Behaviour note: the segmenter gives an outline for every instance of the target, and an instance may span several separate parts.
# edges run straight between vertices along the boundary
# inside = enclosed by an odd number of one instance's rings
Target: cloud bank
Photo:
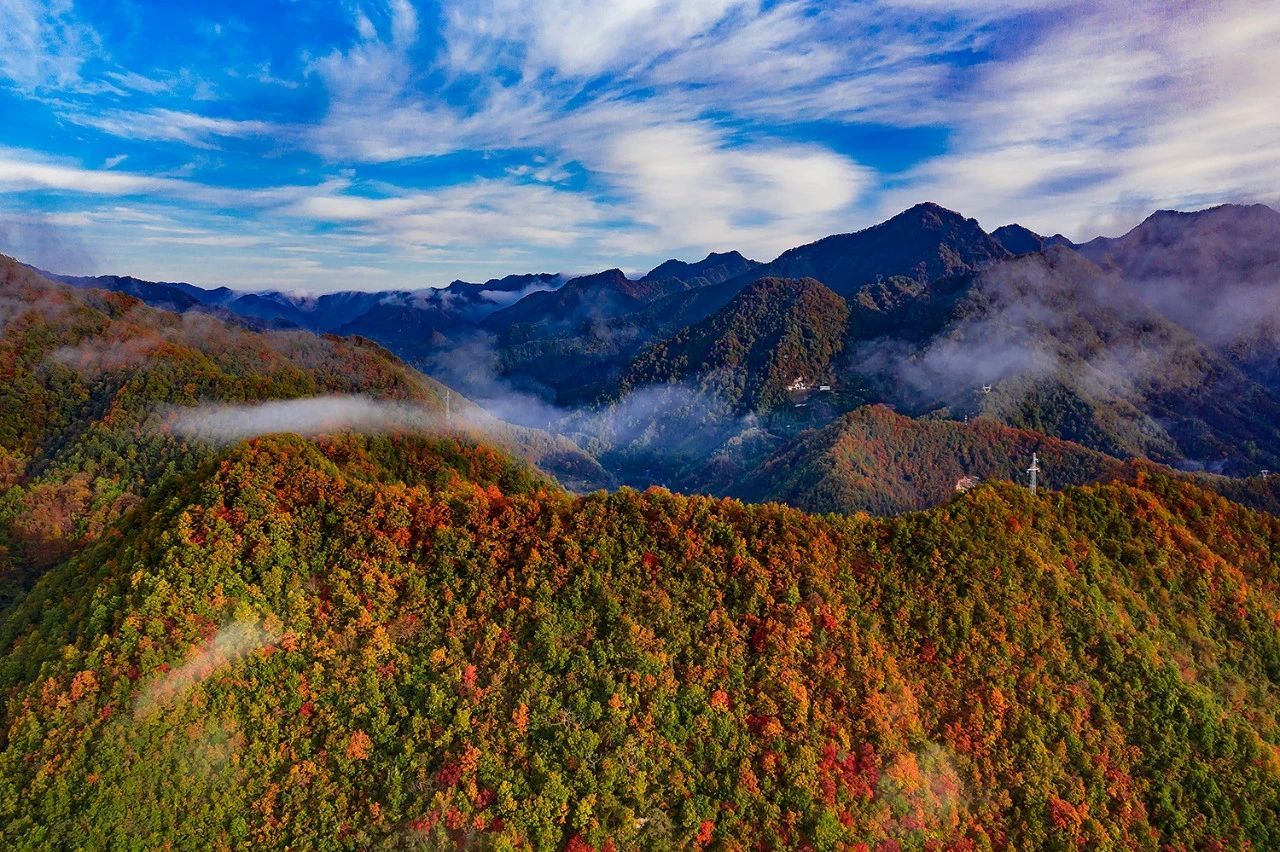
[[[186,440],[217,444],[227,444],[267,434],[288,432],[308,436],[347,431],[367,433],[438,428],[443,425],[438,415],[421,407],[358,396],[333,395],[241,405],[207,404],[189,408],[173,408],[165,412],[166,430]]]

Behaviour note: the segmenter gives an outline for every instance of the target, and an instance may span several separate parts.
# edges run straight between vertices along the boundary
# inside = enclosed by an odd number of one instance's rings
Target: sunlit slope
[[[943,420],[910,419],[879,405],[857,409],[821,429],[807,431],[762,461],[729,489],[745,499],[776,500],[811,511],[867,512],[889,514],[936,506],[950,499],[963,478],[1023,481],[1033,453],[1038,453],[1043,467],[1043,481],[1058,488],[1117,478],[1125,473],[1124,463],[1082,446],[1026,430],[1014,429],[983,417],[970,423]]]
[[[121,844],[210,846],[643,848],[943,843],[948,848],[1186,847],[1269,848],[1280,842],[1278,733],[1280,522],[1184,484],[1135,472],[1135,481],[1033,497],[1017,486],[984,486],[948,506],[889,520],[807,516],[792,509],[633,491],[571,499],[491,454],[354,438],[313,441],[276,437],[237,446],[151,499],[78,558],[45,574],[27,599],[0,623],[5,699],[0,776],[0,842],[10,848]]]
[[[189,471],[216,449],[200,435],[180,430],[183,410],[203,405],[194,421],[224,423],[230,432],[322,430],[326,426],[410,431],[420,428],[449,431],[501,444],[573,482],[596,486],[609,481],[598,466],[567,441],[497,422],[454,394],[446,412],[445,389],[368,340],[292,332],[261,333],[204,313],[178,314],[146,306],[131,296],[54,284],[13,260],[0,256],[0,584],[5,598],[14,581],[57,562],[96,538],[106,524],[143,498],[160,478]],[[333,396],[334,404],[248,411],[218,407]]]

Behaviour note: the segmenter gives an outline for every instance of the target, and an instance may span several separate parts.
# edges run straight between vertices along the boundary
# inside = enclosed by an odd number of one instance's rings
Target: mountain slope
[[[799,379],[810,389],[833,381],[832,363],[843,342],[848,309],[840,297],[813,279],[789,280],[767,278],[752,283],[716,314],[645,350],[630,367],[621,384],[625,390],[658,383],[692,381],[741,410],[764,411],[787,403],[789,387]]]
[[[1070,249],[1057,247],[997,264],[979,273],[946,278],[925,287],[902,289],[883,305],[856,302],[845,365],[868,375],[878,397],[910,411],[983,412],[1006,423],[1081,443],[1116,457],[1143,456],[1176,465],[1252,473],[1259,467],[1280,468],[1280,400],[1230,362],[1127,290],[1123,284]]]
[[[454,395],[451,422],[443,417],[445,388],[412,370],[370,340],[321,337],[306,332],[258,333],[203,313],[176,314],[151,308],[127,295],[56,285],[8,258],[0,257],[0,377],[0,485],[0,584],[4,597],[41,571],[96,540],[112,517],[139,503],[161,479],[191,470],[225,438],[200,432],[205,426],[233,435],[257,431],[367,428],[397,431],[447,427],[509,447],[582,488],[608,483],[608,476],[567,440],[502,424]],[[299,404],[257,408],[245,404],[293,400]]]
[[[680,280],[694,288],[720,283],[743,274],[760,265],[758,262],[746,258],[736,251],[721,253],[711,253],[701,261],[691,263],[675,259],[666,261],[643,276],[642,281]]]
[[[1157,211],[1125,235],[1114,239],[1100,237],[1079,247],[1081,252],[1117,275],[1131,293],[1195,334],[1199,339],[1235,360],[1244,370],[1274,391],[1280,392],[1280,212],[1260,204],[1248,206],[1224,205],[1194,212]]]
[[[1060,234],[1049,237],[1042,236],[1016,223],[1012,223],[1000,227],[991,232],[991,236],[1012,254],[1016,255],[1039,251],[1055,246],[1074,247],[1072,243]]]
[[[485,319],[484,326],[496,330],[507,329],[513,326],[532,327],[546,326],[557,330],[626,313],[662,295],[690,287],[684,282],[673,278],[631,280],[618,268],[572,279],[557,290],[530,294],[513,305],[495,312]]]
[[[637,847],[854,845],[961,848],[1179,847],[1273,848],[1280,819],[1277,712],[1280,522],[1159,476],[1032,499],[1023,488],[983,486],[950,506],[891,520],[816,518],[780,508],[631,491],[572,500],[486,461],[429,462],[443,476],[419,477],[432,448],[380,451],[361,440],[272,437],[236,447],[143,505],[104,542],[44,576],[29,596],[0,619],[2,707],[0,843],[18,849],[131,842],[151,848],[193,837],[210,846]]]
[[[1023,481],[1033,453],[1038,453],[1043,470],[1041,485],[1056,488],[1118,478],[1124,471],[1123,463],[1085,447],[1024,430],[1013,429],[983,417],[970,423],[910,419],[879,405],[855,410],[820,429],[805,432],[764,461],[728,490],[731,495],[753,500],[777,500],[812,512],[865,512],[888,515],[940,505],[951,498],[959,481],[966,477]]]
[[[631,292],[637,286],[616,270],[587,278],[553,296],[534,296],[488,318],[486,326],[500,335],[493,345],[502,374],[522,389],[537,392],[564,406],[575,406],[614,396],[628,366],[647,344],[665,339],[725,308],[751,281],[767,278],[814,278],[845,296],[888,276],[904,276],[917,283],[958,271],[981,268],[1009,254],[973,222],[935,205],[919,205],[881,224],[854,234],[837,235],[788,251],[770,264],[756,264],[736,254],[712,255],[699,264],[663,263],[637,283],[650,286],[641,293]],[[749,267],[734,277],[722,277],[740,263]]]
[[[184,311],[198,305],[215,307],[223,305],[234,299],[237,293],[225,287],[207,289],[185,283],[157,282],[144,281],[130,276],[77,276],[55,275],[39,270],[34,271],[47,278],[84,289],[99,289],[125,293],[151,305],[169,310]]]

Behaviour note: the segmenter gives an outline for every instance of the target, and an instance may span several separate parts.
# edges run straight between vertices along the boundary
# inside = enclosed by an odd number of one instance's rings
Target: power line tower
[[[1038,481],[1038,475],[1041,469],[1038,460],[1038,454],[1033,451],[1033,460],[1031,465],[1027,470],[1030,476],[1030,489],[1033,495],[1037,495]]]

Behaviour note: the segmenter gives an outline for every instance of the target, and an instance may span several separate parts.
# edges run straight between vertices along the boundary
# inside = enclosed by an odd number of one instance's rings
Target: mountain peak
[[[719,283],[744,273],[758,265],[755,261],[749,260],[736,250],[725,252],[710,252],[703,260],[692,263],[675,259],[667,260],[644,275],[640,281],[654,281],[666,279],[682,280],[693,286]]]
[[[840,294],[847,295],[884,277],[903,276],[925,282],[961,272],[979,269],[1009,256],[1010,252],[982,229],[976,221],[932,202],[922,202],[885,221],[857,232],[833,235],[787,251],[773,261],[753,271],[752,276],[813,277]]]
[[[1002,226],[991,232],[992,237],[999,242],[1011,253],[1017,255],[1041,250],[1044,246],[1044,237],[1017,223],[1012,223]]]
[[[1060,233],[1052,236],[1043,236],[1017,223],[1011,223],[1000,227],[991,232],[991,236],[1007,249],[1012,254],[1017,255],[1040,251],[1052,246],[1074,247],[1073,243]]]
[[[1180,224],[1206,224],[1211,223],[1234,224],[1263,223],[1273,226],[1280,222],[1280,212],[1264,204],[1237,204],[1227,203],[1191,211],[1184,211],[1172,209],[1161,209],[1152,213],[1137,226],[1134,231],[1146,228],[1168,226],[1176,227]]]
[[[889,219],[886,223],[902,219],[913,220],[936,221],[947,220],[971,221],[968,218],[957,212],[931,201],[924,201],[916,204]]]

